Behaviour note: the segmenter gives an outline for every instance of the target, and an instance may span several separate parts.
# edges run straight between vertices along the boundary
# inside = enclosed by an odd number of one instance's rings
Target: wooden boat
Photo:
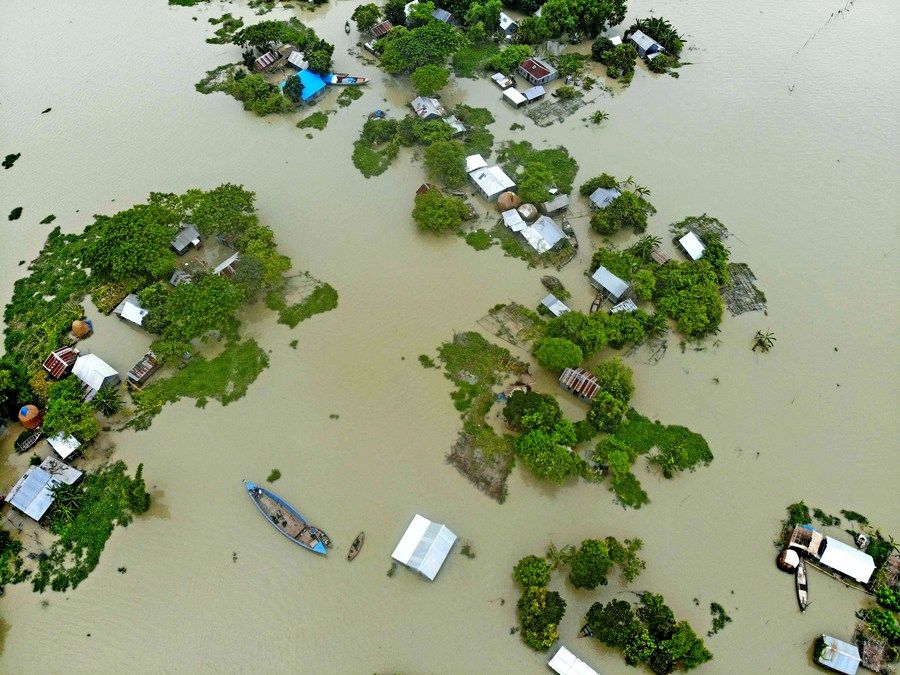
[[[314,534],[316,530],[310,526],[300,513],[282,499],[268,490],[248,481],[244,481],[245,488],[257,507],[266,519],[286,538],[308,550],[324,556],[328,552],[325,544]]]
[[[353,76],[346,73],[333,73],[323,78],[327,85],[361,85],[368,82],[369,78],[357,76]]]
[[[362,547],[364,542],[365,536],[364,532],[360,532],[354,540],[350,547],[349,551],[347,555],[347,560],[351,561],[355,559],[359,553]]]
[[[804,613],[809,603],[808,596],[807,568],[804,560],[801,559],[796,569],[795,576],[798,601],[801,611]]]
[[[349,34],[351,31],[351,29],[349,21],[345,21],[345,27],[344,25],[345,31],[345,33]]]
[[[332,548],[332,542],[330,538],[324,531],[319,528],[310,525],[310,532],[323,544],[328,548]]]

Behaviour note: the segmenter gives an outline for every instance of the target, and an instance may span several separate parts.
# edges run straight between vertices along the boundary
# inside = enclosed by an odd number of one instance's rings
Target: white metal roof
[[[525,228],[526,224],[519,213],[516,209],[510,209],[501,213],[505,225],[514,232],[519,232]]]
[[[106,379],[111,376],[118,377],[118,373],[108,364],[94,354],[80,354],[77,359],[72,371],[75,376],[90,387],[91,389],[98,390],[102,387]]]
[[[610,39],[611,44],[614,46],[618,46],[622,44],[622,38],[619,36],[612,36]]]
[[[601,265],[593,274],[591,278],[595,286],[601,287],[607,291],[616,298],[622,297],[628,289],[628,284],[624,281],[613,274],[609,270]]]
[[[172,241],[172,246],[179,251],[186,249],[190,245],[199,243],[199,233],[195,226],[191,224],[187,224],[181,228]]]
[[[524,91],[523,94],[524,98],[530,101],[538,98],[546,94],[545,88],[541,85],[536,85]]]
[[[515,183],[498,165],[475,170],[469,173],[470,178],[476,185],[481,190],[490,198],[496,196],[505,191],[515,187]]]
[[[627,299],[615,305],[610,309],[610,314],[615,313],[624,312],[631,313],[637,311],[638,307],[631,299]]]
[[[678,240],[679,244],[688,256],[693,260],[699,260],[706,248],[700,239],[694,232],[690,231]]]
[[[141,327],[144,318],[149,312],[141,306],[137,296],[133,294],[129,294],[113,311],[123,318]]]
[[[598,208],[606,208],[612,200],[621,195],[621,191],[616,188],[609,189],[600,187],[595,190],[590,196],[589,198],[593,205]]]
[[[287,58],[288,62],[300,70],[306,70],[309,66],[308,62],[305,58],[304,53],[297,51],[292,51]]]
[[[80,443],[74,436],[59,433],[54,436],[47,438],[48,443],[61,458],[65,459],[78,450]]]
[[[240,253],[236,252],[220,263],[214,269],[214,274],[220,274],[224,270],[232,265],[238,261],[240,257]]]
[[[501,10],[499,17],[499,25],[502,31],[507,31],[514,30],[519,26],[509,15],[502,11]]]
[[[466,126],[455,116],[451,116],[445,117],[444,122],[454,129],[455,133],[454,135],[466,132]]]
[[[873,558],[861,550],[837,540],[826,536],[824,550],[820,556],[821,564],[844,574],[861,583],[868,583],[875,569],[875,564]]]
[[[491,76],[492,81],[496,84],[502,89],[505,89],[509,87],[512,87],[514,83],[511,78],[502,73],[498,72]]]
[[[570,204],[570,200],[568,194],[558,194],[552,199],[541,204],[542,209],[546,212],[552,212],[568,208]]]
[[[82,476],[81,472],[52,457],[48,457],[38,466],[29,468],[11,489],[6,499],[10,504],[36,521],[41,520],[52,504],[54,499],[52,492],[54,486],[59,483],[73,484]]]
[[[487,163],[483,157],[479,154],[474,154],[466,157],[466,172],[469,173],[478,169],[482,168],[487,167]]]
[[[860,654],[857,646],[827,635],[821,635],[824,641],[826,646],[822,654],[818,660],[819,663],[829,668],[847,675],[855,675],[860,664]]]
[[[560,316],[572,310],[566,305],[553,294],[549,294],[540,303],[545,307],[555,316]]]
[[[430,580],[434,580],[457,538],[455,534],[443,524],[432,522],[417,513],[392,554],[392,558],[418,572]]]
[[[527,100],[524,94],[523,94],[513,87],[509,87],[503,91],[503,96],[516,106],[520,105]]]
[[[547,664],[550,668],[560,675],[598,675],[598,673],[585,663],[573,654],[566,647],[561,646]]]
[[[630,40],[643,49],[648,50],[656,46],[658,49],[663,50],[660,44],[652,38],[641,31],[637,30],[630,36]]]
[[[565,234],[559,225],[551,218],[545,215],[542,215],[535,220],[532,226],[541,236],[546,242],[550,249],[560,241],[565,238]]]
[[[77,482],[82,477],[83,473],[62,461],[48,455],[38,467],[45,471],[55,480],[59,482],[71,485]]]

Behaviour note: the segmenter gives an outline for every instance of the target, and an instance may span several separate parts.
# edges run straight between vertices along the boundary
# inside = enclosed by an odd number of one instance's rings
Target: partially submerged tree
[[[458,229],[467,213],[467,209],[464,203],[457,198],[443,195],[437,190],[430,190],[424,194],[416,196],[412,215],[421,230],[428,231],[435,233]]]
[[[466,182],[467,177],[464,166],[465,158],[465,149],[461,142],[450,140],[433,142],[425,151],[425,165],[431,177],[451,188],[458,188]]]
[[[362,32],[370,29],[378,22],[381,16],[381,10],[377,4],[373,3],[368,3],[357,6],[352,13],[351,18],[356,24],[358,31]]]
[[[413,87],[418,94],[425,96],[429,96],[444,88],[448,84],[450,74],[448,69],[444,67],[432,64],[427,64],[416,69],[411,76]]]

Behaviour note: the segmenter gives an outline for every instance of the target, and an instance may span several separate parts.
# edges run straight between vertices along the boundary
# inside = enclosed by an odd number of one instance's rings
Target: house
[[[598,187],[589,197],[590,205],[593,210],[605,209],[613,200],[621,195],[621,191],[616,188],[608,188]]]
[[[637,305],[631,299],[627,299],[623,301],[616,304],[610,309],[609,313],[612,314],[623,312],[632,313],[638,310]]]
[[[225,277],[229,279],[233,278],[236,272],[237,263],[239,262],[240,256],[239,252],[238,251],[217,265],[213,270],[215,274]]]
[[[815,660],[822,666],[847,675],[855,675],[860,664],[861,657],[857,646],[837,639],[831,636],[823,634],[816,641],[814,650],[817,655]]]
[[[143,386],[150,378],[161,366],[152,351],[148,351],[131,369],[128,373],[126,382],[129,387],[140,390]]]
[[[542,299],[541,303],[553,316],[558,317],[571,311],[570,308],[566,305],[553,294],[550,294]]]
[[[701,258],[705,249],[705,246],[702,241],[693,231],[689,231],[677,241],[678,247],[690,258],[695,261]]]
[[[286,61],[301,71],[308,69],[309,65],[305,57],[304,53],[294,50],[288,56]]]
[[[530,57],[521,62],[518,68],[519,73],[534,85],[543,85],[557,78],[557,70],[546,61],[538,57]]]
[[[850,545],[846,544],[831,537],[825,536],[823,545],[819,550],[819,563],[862,584],[867,584],[871,579],[876,567],[872,556]]]
[[[452,14],[445,10],[440,8],[436,8],[432,13],[432,17],[437,20],[446,23],[450,23],[452,19]]]
[[[73,436],[64,434],[61,432],[51,437],[47,438],[47,442],[55,452],[59,455],[61,459],[65,460],[77,451],[81,446],[80,442]]]
[[[412,100],[410,104],[416,115],[421,119],[426,120],[430,120],[443,118],[446,114],[445,110],[438,100],[434,98],[419,96]]]
[[[635,46],[640,57],[645,58],[653,54],[665,51],[659,43],[639,30],[637,30],[628,37],[628,38]]]
[[[559,379],[560,384],[563,388],[584,400],[592,400],[599,390],[600,386],[596,378],[589,372],[581,368],[566,368],[561,375]]]
[[[486,166],[469,172],[470,179],[483,197],[489,201],[495,201],[499,195],[505,191],[515,188],[515,183],[499,166],[494,166],[488,167]]]
[[[809,525],[796,525],[792,532],[788,544],[788,548],[796,550],[805,556],[819,557],[819,552],[824,541],[824,536]]]
[[[185,254],[192,248],[200,248],[202,245],[200,235],[195,226],[190,223],[180,229],[171,243],[172,249],[180,256]]]
[[[393,29],[393,24],[389,21],[382,21],[374,26],[370,29],[370,33],[373,39],[378,39],[383,37],[389,32]]]
[[[183,283],[190,283],[192,279],[191,274],[184,270],[176,269],[173,273],[170,279],[170,284],[173,286],[177,286]]]
[[[130,294],[125,297],[113,311],[116,314],[122,319],[129,321],[141,327],[144,318],[149,312],[141,306],[138,297],[134,294]]]
[[[56,380],[61,379],[70,374],[79,353],[78,350],[72,347],[63,347],[52,352],[43,363],[44,370],[48,373],[49,377]]]
[[[465,170],[467,174],[479,169],[488,167],[487,163],[480,154],[472,154],[474,155],[467,156],[465,162]]]
[[[599,674],[583,661],[578,658],[564,646],[560,647],[548,663],[548,667],[560,675],[597,675]]]
[[[552,216],[566,211],[570,205],[570,201],[568,195],[562,193],[558,194],[550,200],[540,204],[540,209],[545,215]]]
[[[515,88],[510,87],[504,90],[502,96],[504,101],[516,108],[520,108],[527,104],[527,100],[525,96]]]
[[[420,196],[426,194],[437,187],[433,184],[427,182],[422,184],[417,188],[416,192],[416,196]]]
[[[52,457],[48,457],[38,466],[30,467],[9,491],[6,500],[14,508],[29,517],[38,522],[45,516],[55,500],[53,493],[55,486],[61,484],[76,484],[84,475],[79,471]]]
[[[545,97],[546,91],[544,87],[540,85],[536,85],[522,92],[527,104],[529,104],[541,100]]]
[[[432,522],[417,513],[392,554],[392,558],[429,579],[433,581],[441,568],[458,537],[443,524]]]
[[[544,253],[556,247],[557,245],[566,240],[565,234],[559,225],[551,218],[545,215],[540,215],[529,227],[538,234],[539,240],[538,246],[535,246],[533,242],[529,240],[529,244],[539,253]],[[530,228],[525,228],[522,233],[529,239],[526,231]]]
[[[73,367],[72,373],[82,382],[86,391],[86,400],[91,400],[100,389],[116,385],[120,382],[120,375],[110,366],[94,354],[80,354]]]
[[[509,88],[514,86],[514,81],[509,77],[502,73],[498,72],[491,76],[491,80],[502,90]]]
[[[320,75],[308,69],[305,69],[298,72],[296,76],[300,81],[302,87],[301,100],[303,104],[311,104],[325,92],[326,87],[326,83]]]
[[[443,121],[453,129],[453,137],[464,133],[468,130],[456,116],[451,115],[445,118]]]
[[[622,39],[620,36],[613,36],[610,38],[610,42],[615,48],[615,46],[619,46],[623,44]]]
[[[621,302],[629,291],[629,284],[611,273],[607,268],[600,266],[591,277],[591,284],[608,299],[615,304]]]
[[[502,33],[508,38],[509,38],[517,32],[518,28],[518,23],[516,22],[508,15],[505,12],[501,11],[499,17],[499,26]]]
[[[516,209],[510,209],[500,213],[503,219],[504,225],[514,232],[520,232],[528,226]]]
[[[276,51],[269,51],[254,60],[252,68],[257,72],[264,72],[270,69],[282,56]]]

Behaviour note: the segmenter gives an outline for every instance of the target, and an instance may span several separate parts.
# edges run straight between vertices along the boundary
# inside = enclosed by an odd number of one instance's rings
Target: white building
[[[120,382],[120,377],[116,370],[94,354],[80,354],[77,359],[73,368],[72,372],[85,386],[87,390],[86,400],[91,400],[101,388],[113,386]]]
[[[566,647],[561,646],[547,664],[554,671],[560,675],[598,675],[598,673],[585,663],[573,654]]]
[[[6,501],[19,511],[36,521],[40,521],[51,507],[55,499],[53,491],[57,484],[73,484],[79,481],[83,474],[79,471],[52,457],[48,457],[38,466],[30,467],[9,491]]]
[[[514,189],[516,186],[515,182],[498,166],[485,166],[469,172],[469,178],[485,199],[489,201],[495,201],[503,192]],[[485,161],[478,155],[476,155],[482,162]],[[470,157],[466,160],[468,166]]]
[[[849,577],[863,584],[868,584],[876,568],[873,558],[868,554],[854,547],[830,537],[826,536],[823,547],[819,551],[819,563]]]
[[[566,305],[553,294],[550,294],[541,301],[541,305],[547,308],[548,310],[553,316],[558,317],[571,311],[569,307]]]
[[[121,318],[142,327],[143,318],[150,312],[141,306],[137,296],[134,294],[128,294],[113,311],[116,314]]]
[[[678,246],[683,250],[685,254],[693,260],[699,260],[702,256],[705,250],[705,246],[698,236],[694,232],[690,231],[678,240]]]
[[[591,284],[607,298],[615,304],[619,304],[629,289],[628,283],[611,273],[607,268],[600,266],[591,277]]]
[[[443,524],[432,522],[417,513],[392,554],[392,558],[429,579],[433,581],[440,569],[457,539],[456,535]]]

